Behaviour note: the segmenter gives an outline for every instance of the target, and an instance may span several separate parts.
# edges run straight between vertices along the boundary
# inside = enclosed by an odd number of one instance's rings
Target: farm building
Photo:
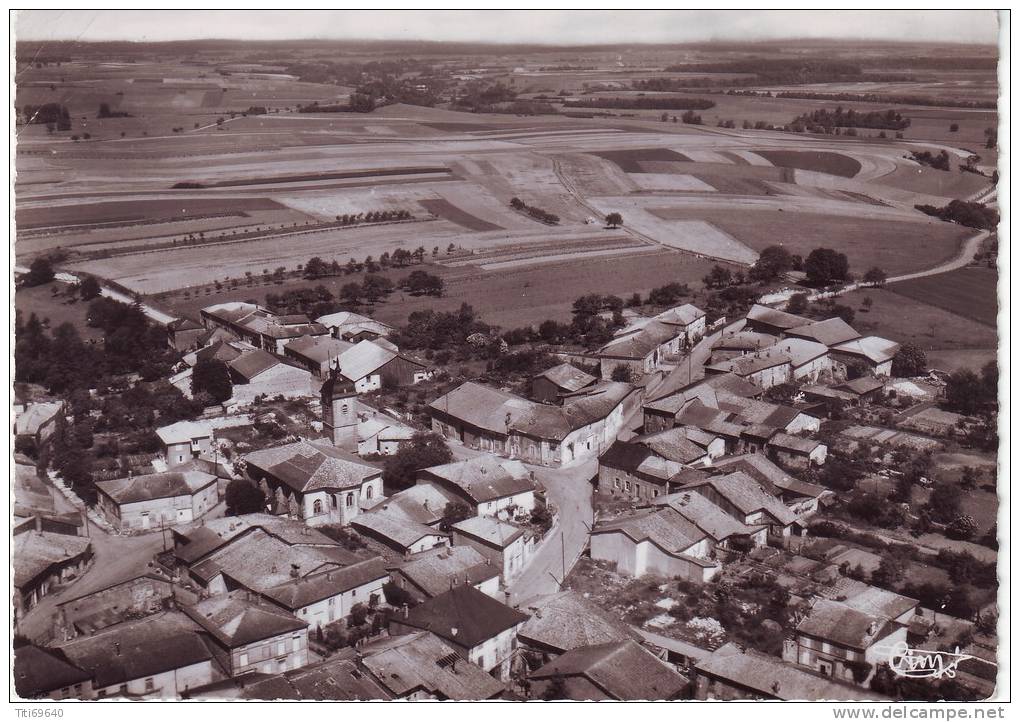
[[[31,530],[14,536],[12,543],[15,618],[20,618],[31,609],[57,585],[63,584],[80,576],[91,561],[93,554],[90,540],[86,538]]]
[[[797,338],[786,338],[759,352],[763,356],[774,355],[778,357],[786,356],[790,359],[791,371],[791,380],[806,380],[813,383],[818,381],[820,377],[831,374],[832,368],[832,363],[828,347],[818,342]]]
[[[311,322],[305,315],[296,315],[288,316],[275,314],[257,305],[241,302],[229,302],[200,309],[203,323],[207,329],[218,327],[228,330],[238,338],[246,341],[256,348],[279,354],[287,344],[303,336],[329,336],[329,330],[321,324]]]
[[[737,521],[748,526],[768,526],[770,537],[788,537],[795,531],[794,527],[797,522],[797,516],[776,496],[768,492],[760,483],[750,476],[740,471],[736,471],[721,475],[709,477],[686,485],[683,490],[699,493]]]
[[[599,459],[597,490],[606,495],[647,501],[670,493],[673,480],[683,469],[696,465],[702,465],[709,462],[707,450],[689,440],[684,428],[676,428],[636,438],[626,442],[617,440]]]
[[[393,349],[391,344],[386,344],[375,341],[364,340],[359,342],[341,354],[337,360],[340,374],[354,384],[357,393],[366,393],[383,387],[383,385],[398,386],[415,384],[427,379],[430,375],[427,365],[400,353]]]
[[[678,577],[698,583],[711,580],[721,569],[721,565],[711,559],[712,544],[707,534],[670,507],[645,510],[597,524],[591,532],[591,559],[615,563],[618,573],[636,577],[651,573],[673,578]]]
[[[566,590],[539,597],[527,603],[526,610],[531,616],[518,634],[522,648],[537,655],[542,664],[569,650],[613,642],[640,639],[639,635],[627,624],[577,592]]]
[[[13,678],[18,699],[43,699],[58,700],[63,699],[86,700],[94,697],[91,673],[80,668],[63,659],[60,655],[32,644],[25,644],[14,649]]]
[[[533,376],[531,382],[531,397],[538,401],[557,403],[561,402],[563,397],[580,391],[595,384],[598,379],[590,374],[568,363],[562,363]]]
[[[437,485],[421,484],[405,489],[389,496],[370,507],[372,512],[384,512],[391,516],[402,518],[414,523],[436,528],[444,518],[447,504],[458,501],[458,497],[451,492]]]
[[[712,548],[731,549],[758,547],[767,545],[767,527],[755,524],[747,525],[735,519],[703,495],[687,489],[667,495],[658,497],[649,504],[653,508],[668,507],[706,534]]]
[[[746,314],[746,328],[751,331],[780,336],[790,329],[798,329],[813,323],[812,319],[806,318],[767,307],[756,303]]]
[[[188,318],[178,318],[166,325],[168,345],[176,351],[190,351],[198,346],[207,329],[199,323]]]
[[[38,446],[44,443],[54,433],[58,416],[63,412],[64,406],[63,401],[39,402],[30,404],[16,417],[15,424],[16,439],[29,439]]]
[[[534,494],[537,488],[533,475],[518,461],[501,459],[486,455],[470,459],[422,469],[417,474],[416,484],[436,486],[467,504],[476,515],[494,516],[504,511],[531,512],[535,503]]]
[[[408,554],[424,551],[439,546],[449,546],[450,535],[435,528],[414,521],[398,513],[389,513],[384,510],[372,510],[360,514],[350,522],[352,527],[363,536],[374,539],[400,554]]]
[[[273,397],[280,395],[288,398],[311,395],[313,382],[311,374],[303,368],[261,349],[256,349],[244,353],[227,364],[234,385],[231,400],[238,404],[251,404],[257,396]]]
[[[600,372],[603,379],[609,379],[617,367],[626,367],[635,378],[650,373],[667,360],[675,358],[686,345],[686,336],[677,326],[653,320],[639,329],[613,339],[599,350]]]
[[[98,508],[112,525],[120,529],[146,530],[181,523],[186,523],[202,518],[218,504],[219,499],[216,476],[199,470],[189,469],[180,471],[170,471],[97,482]]]
[[[792,359],[784,353],[777,352],[771,353],[757,352],[750,355],[736,357],[730,360],[705,366],[705,374],[733,374],[748,382],[753,384],[764,390],[790,381],[792,377]]]
[[[767,452],[785,465],[804,469],[824,464],[827,456],[827,446],[819,441],[783,433],[777,433],[769,439],[767,446]]]
[[[664,311],[655,316],[654,320],[674,327],[683,334],[683,347],[691,347],[703,338],[706,332],[706,324],[707,320],[706,313],[692,304],[687,303]]]
[[[189,421],[181,421],[169,425],[157,428],[156,433],[160,440],[161,446],[161,452],[168,466],[172,467],[202,456],[212,455],[214,438],[212,429],[203,424]]]
[[[851,380],[837,386],[836,389],[840,391],[851,395],[855,404],[860,405],[874,401],[882,396],[884,391],[885,385],[882,380],[872,376],[863,376]]]
[[[613,443],[626,418],[640,404],[641,392],[631,384],[611,382],[594,386],[591,393],[572,398],[559,407],[540,404],[508,393],[472,382],[467,382],[428,405],[433,431],[458,440],[471,447],[547,466],[563,466],[583,459],[595,457]]]
[[[470,585],[494,598],[502,598],[499,588],[500,568],[492,563],[490,559],[471,546],[462,545],[454,547],[440,547],[412,554],[389,568],[392,581],[419,602],[439,595],[456,586],[463,584]]]
[[[293,443],[252,452],[244,456],[248,477],[267,491],[293,509],[290,513],[310,525],[331,524],[346,524],[358,514],[363,504],[383,497],[382,470],[326,443],[301,440]]]
[[[773,345],[779,340],[777,336],[750,331],[742,331],[735,333],[721,336],[712,346],[712,350],[709,363],[717,363],[756,352]]]
[[[133,573],[112,583],[81,593],[57,604],[57,617],[66,634],[71,638],[80,634],[89,634],[121,622],[130,617],[156,613],[168,607],[180,590],[175,589],[173,581],[158,567],[140,574]]]
[[[471,546],[493,563],[501,571],[501,581],[506,585],[523,572],[534,550],[534,540],[526,529],[500,521],[492,517],[484,516],[475,516],[452,525],[452,530],[454,546]]]
[[[359,422],[357,427],[358,441],[357,452],[359,456],[375,455],[393,455],[399,448],[400,444],[409,441],[416,433],[414,429],[401,423],[383,416],[377,416]]]
[[[315,322],[326,327],[334,338],[354,343],[364,340],[373,340],[390,335],[393,331],[393,327],[360,314],[346,311],[318,317]]]
[[[354,347],[353,343],[330,337],[314,336],[303,336],[288,344],[284,349],[284,356],[295,361],[317,378],[324,378],[328,371],[330,363],[335,361],[346,351]]]
[[[829,348],[860,338],[860,334],[842,319],[837,316],[826,320],[820,321],[789,329],[784,332],[784,338],[798,338],[822,344]]]
[[[869,336],[839,344],[832,348],[831,352],[835,360],[844,364],[851,363],[861,363],[872,375],[880,377],[887,377],[891,376],[892,359],[899,350],[900,344],[883,338],[874,336]]]
[[[716,467],[725,473],[733,471],[741,471],[756,480],[772,493],[777,496],[797,515],[809,514],[817,510],[823,498],[832,497],[833,493],[825,488],[792,477],[762,454],[746,454],[717,460]]]

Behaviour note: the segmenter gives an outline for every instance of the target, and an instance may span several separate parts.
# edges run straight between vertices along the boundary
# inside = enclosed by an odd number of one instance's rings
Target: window
[[[348,414],[349,412],[349,408],[348,404],[342,404],[341,409],[341,413],[344,414]]]
[[[349,509],[350,508],[354,506],[354,494],[352,493],[348,493],[347,496],[346,501],[346,505]]]
[[[323,508],[321,500],[315,500],[313,504],[313,513],[317,515],[322,514]]]
[[[660,493],[659,490],[653,490],[653,498],[658,497]]]
[[[366,488],[366,498],[369,499],[373,499],[374,489],[371,485]]]
[[[619,478],[618,477],[614,479],[614,488],[619,489],[621,488],[621,482]]]
[[[76,698],[81,698],[82,694],[82,685],[83,684],[79,683],[74,685],[74,693]]]
[[[487,509],[493,509],[495,505],[494,502],[488,502],[487,505]]]
[[[332,507],[334,509],[338,508],[338,503],[336,495],[331,495]]]
[[[635,483],[635,494],[638,496],[642,495],[641,494],[641,488],[640,484]]]
[[[286,641],[280,641],[277,645],[277,654],[284,654],[287,652],[286,645]]]
[[[277,659],[278,671],[282,672],[286,671],[287,667],[287,663],[286,658]]]
[[[155,689],[154,684],[154,678],[146,678],[144,682],[144,688],[146,692],[150,692]]]
[[[628,481],[626,482],[625,483],[625,491],[630,492],[631,490],[631,483],[632,482]]]
[[[248,653],[241,653],[239,657],[239,665],[243,667],[249,665],[249,657]]]

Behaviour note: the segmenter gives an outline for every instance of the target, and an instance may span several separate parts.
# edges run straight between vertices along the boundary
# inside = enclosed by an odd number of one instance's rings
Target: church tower
[[[353,452],[357,450],[357,434],[358,418],[355,401],[357,393],[353,382],[343,376],[338,364],[331,364],[328,375],[321,388],[321,405],[324,429],[334,446]]]

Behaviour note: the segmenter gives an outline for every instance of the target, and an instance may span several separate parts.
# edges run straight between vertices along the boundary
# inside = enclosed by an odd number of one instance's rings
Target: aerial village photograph
[[[754,713],[829,715],[817,702],[841,714],[899,718],[906,708],[965,719],[1005,718],[1009,679],[1008,259],[1000,180],[1008,198],[1009,10],[14,10],[10,11],[11,252],[10,699],[20,717],[56,716],[138,714],[130,702],[190,702],[189,715],[223,715],[209,702],[679,702],[694,720],[721,712],[708,702],[755,702]]]

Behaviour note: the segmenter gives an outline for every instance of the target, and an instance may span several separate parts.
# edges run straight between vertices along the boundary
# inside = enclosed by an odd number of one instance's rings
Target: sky
[[[995,10],[955,11],[909,10],[897,11],[751,11],[703,10],[593,11],[579,10],[531,11],[521,10],[477,11],[377,10],[355,11],[278,11],[222,10],[210,11],[134,10],[25,10],[16,12],[15,31],[19,40],[117,40],[158,41],[213,38],[248,40],[328,39],[478,41],[567,45],[611,43],[665,43],[719,40],[761,40],[791,38],[847,38],[975,43],[997,43],[998,23]]]

